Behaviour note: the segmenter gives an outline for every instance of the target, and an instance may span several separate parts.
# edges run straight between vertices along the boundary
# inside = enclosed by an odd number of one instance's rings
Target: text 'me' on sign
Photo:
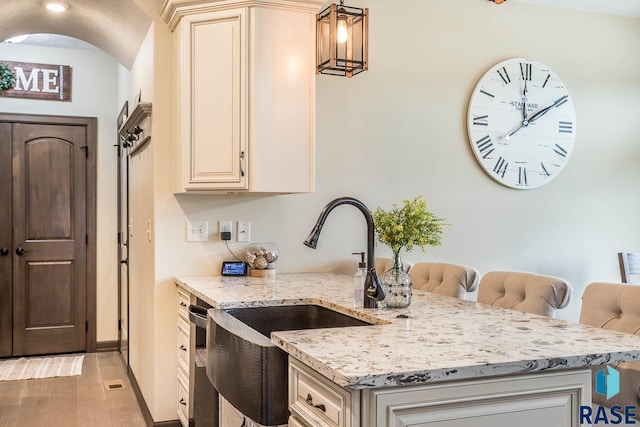
[[[39,99],[46,100],[71,101],[71,67],[63,65],[29,63],[6,61],[0,60],[0,63],[5,63],[14,74],[16,80],[13,88],[0,92],[0,96],[9,97]]]

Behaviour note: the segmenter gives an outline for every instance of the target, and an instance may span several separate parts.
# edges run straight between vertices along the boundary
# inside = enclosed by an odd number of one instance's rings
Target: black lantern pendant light
[[[368,69],[368,8],[357,8],[344,5],[344,0],[340,0],[339,6],[333,3],[317,15],[317,45],[316,49],[317,57],[317,74],[325,74],[350,77]]]

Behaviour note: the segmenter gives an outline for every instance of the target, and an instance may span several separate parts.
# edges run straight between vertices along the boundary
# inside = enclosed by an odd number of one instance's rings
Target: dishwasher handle
[[[191,304],[188,308],[189,312],[189,320],[193,323],[198,327],[205,329],[207,328],[207,308],[200,306]]]

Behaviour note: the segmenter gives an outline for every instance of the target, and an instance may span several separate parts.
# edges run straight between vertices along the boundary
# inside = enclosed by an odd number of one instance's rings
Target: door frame
[[[86,352],[96,352],[97,330],[97,247],[97,118],[93,117],[60,116],[0,113],[0,122],[13,123],[81,126],[85,127],[87,147],[86,196],[86,230],[88,242],[86,246],[87,253],[86,278],[86,305],[87,315]]]
[[[129,351],[130,347],[129,340],[129,273],[128,269],[129,255],[129,237],[127,220],[129,217],[129,196],[128,186],[129,182],[128,177],[129,166],[128,147],[123,141],[120,135],[120,129],[118,129],[116,146],[117,150],[117,206],[118,252],[117,256],[118,284],[118,349],[125,363],[125,369],[129,370]],[[123,353],[123,329],[126,328],[126,349]],[[123,277],[123,264],[125,264],[127,269],[126,277]],[[126,307],[123,303],[123,297],[126,293]],[[122,321],[126,317],[126,322]]]

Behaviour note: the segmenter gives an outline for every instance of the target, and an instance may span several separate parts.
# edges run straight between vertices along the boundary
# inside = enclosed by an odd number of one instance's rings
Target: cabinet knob
[[[23,248],[22,247],[18,247],[15,252],[16,252],[16,254],[20,256],[24,255],[27,251]]]
[[[9,249],[5,248],[1,248],[0,251],[0,256],[7,256],[9,253]]]
[[[185,406],[186,406],[186,400],[185,402],[184,398],[181,398],[179,402],[181,404]]]
[[[180,345],[179,349],[180,347],[180,351],[181,350],[186,352],[188,350],[183,346],[185,345]]]

